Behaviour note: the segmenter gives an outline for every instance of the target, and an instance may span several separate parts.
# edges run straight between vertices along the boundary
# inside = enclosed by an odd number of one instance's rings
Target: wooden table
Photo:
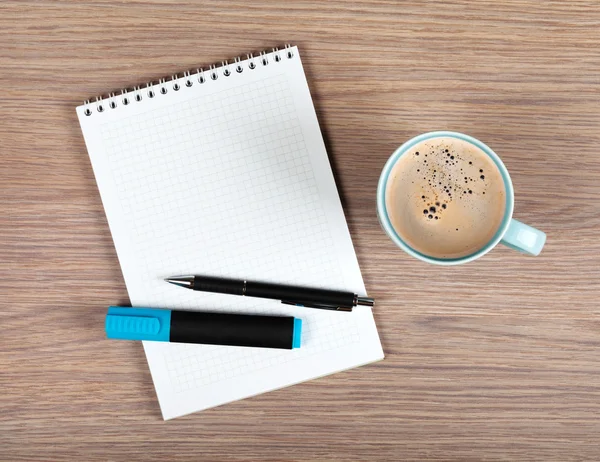
[[[600,6],[597,1],[540,2],[535,0],[456,2],[332,1],[278,2],[168,1],[44,1],[2,1],[0,14],[0,460],[96,461],[115,460],[393,460],[422,459],[599,460],[600,454]],[[103,320],[108,304],[127,304],[128,298],[74,108],[90,96],[289,42],[299,46],[369,293],[377,298],[376,317],[387,358],[382,362],[163,423],[141,345],[117,343],[104,340]],[[549,240],[540,258],[529,258],[500,247],[478,261],[458,268],[437,268],[412,259],[394,247],[380,229],[375,213],[375,190],[379,172],[390,153],[405,139],[436,128],[463,131],[485,141],[500,154],[511,172],[517,196],[515,217],[546,231]]]

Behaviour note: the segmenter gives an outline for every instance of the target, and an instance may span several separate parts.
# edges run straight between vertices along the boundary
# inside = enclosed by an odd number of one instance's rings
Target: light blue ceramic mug
[[[377,209],[380,222],[385,231],[395,244],[409,254],[423,261],[440,265],[455,265],[469,262],[481,257],[487,253],[499,243],[526,254],[536,256],[541,252],[546,240],[545,233],[512,218],[514,207],[514,190],[510,176],[504,164],[495,152],[481,141],[467,135],[456,132],[442,131],[424,133],[411,139],[398,148],[390,157],[384,167],[380,177],[377,193]],[[386,190],[389,177],[394,166],[401,157],[415,145],[429,139],[443,137],[456,138],[472,144],[488,155],[498,168],[503,178],[506,194],[505,213],[500,226],[495,234],[487,244],[472,254],[460,258],[444,259],[428,256],[414,249],[404,242],[392,226],[386,207]]]

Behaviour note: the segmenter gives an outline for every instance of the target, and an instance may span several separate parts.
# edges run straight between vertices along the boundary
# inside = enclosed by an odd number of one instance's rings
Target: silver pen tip
[[[179,286],[189,288],[193,287],[192,286],[194,281],[194,277],[192,276],[184,276],[180,277],[177,277],[165,278],[164,281]]]

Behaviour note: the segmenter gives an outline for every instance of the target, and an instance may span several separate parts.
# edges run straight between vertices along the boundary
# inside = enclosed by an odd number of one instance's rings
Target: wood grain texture
[[[0,460],[34,460],[262,460],[600,460],[600,116],[600,6],[597,1],[311,1],[277,2],[133,0],[129,1],[2,1],[0,10]],[[103,319],[107,305],[129,302],[74,108],[90,96],[289,42],[299,46],[369,293],[377,298],[376,317],[387,357],[382,362],[164,423],[140,344],[104,341]],[[379,228],[375,210],[375,191],[379,173],[390,152],[409,137],[437,128],[466,132],[488,143],[503,158],[512,175],[517,197],[515,216],[549,234],[546,249],[537,259],[499,247],[479,261],[457,268],[438,268],[416,261],[396,249]]]

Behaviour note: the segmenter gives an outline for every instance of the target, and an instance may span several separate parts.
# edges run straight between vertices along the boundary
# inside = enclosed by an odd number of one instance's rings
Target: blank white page
[[[382,359],[383,353],[370,307],[359,307],[350,313],[294,307],[270,300],[195,292],[163,282],[165,277],[184,274],[199,274],[345,290],[365,295],[365,290],[298,52],[296,48],[265,54],[266,66],[259,57],[239,62],[241,73],[232,65],[157,85],[151,88],[155,96],[150,99],[148,87],[76,108],[131,301],[131,306],[263,314],[291,315],[303,319],[302,348],[288,350],[143,342],[164,419],[168,419]]]

